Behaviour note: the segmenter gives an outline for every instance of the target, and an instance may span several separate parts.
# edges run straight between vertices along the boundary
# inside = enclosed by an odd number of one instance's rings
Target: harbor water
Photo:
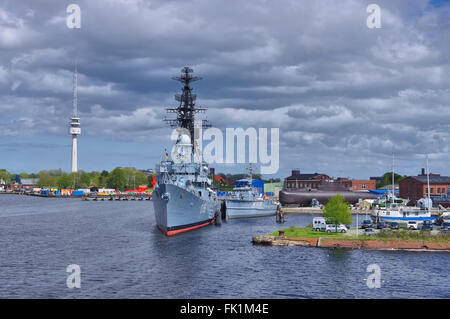
[[[84,201],[76,199],[43,198],[19,195],[0,195],[0,298],[450,298],[450,283],[448,279],[448,270],[450,266],[450,252],[416,252],[325,249],[305,247],[254,246],[251,242],[253,235],[269,233],[281,227],[304,226],[312,221],[313,215],[286,215],[287,221],[281,226],[275,222],[275,216],[261,218],[228,220],[220,226],[213,225],[170,238],[163,235],[156,227],[152,201]],[[65,283],[69,274],[66,269],[69,264],[78,264],[81,270],[81,288],[69,289]],[[366,267],[371,264],[378,264],[381,270],[381,287],[369,289],[366,283],[369,274]]]

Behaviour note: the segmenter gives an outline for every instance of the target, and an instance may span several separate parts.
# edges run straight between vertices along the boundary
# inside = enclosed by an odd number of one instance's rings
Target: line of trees
[[[20,175],[21,179],[28,178],[38,178],[37,185],[39,187],[57,187],[61,189],[74,188],[87,188],[93,186],[100,188],[112,188],[120,190],[130,189],[134,189],[141,185],[151,186],[153,175],[148,176],[144,173],[130,168],[116,168],[110,172],[104,170],[100,172],[98,171],[86,172],[82,170],[75,173],[66,173],[60,169],[56,170],[43,170],[36,174],[21,173]],[[4,169],[0,169],[0,180],[2,180],[6,183],[9,183],[17,175],[10,173]]]
[[[383,187],[388,185],[392,185],[392,172],[388,172],[384,174],[381,180],[377,186],[378,188]],[[408,176],[404,176],[394,173],[394,183],[397,184],[402,180]]]

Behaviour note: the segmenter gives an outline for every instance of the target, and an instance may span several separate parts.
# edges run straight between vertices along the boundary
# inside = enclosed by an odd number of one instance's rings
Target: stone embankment
[[[303,246],[310,247],[333,248],[362,249],[391,250],[417,250],[424,251],[428,250],[437,251],[446,251],[450,252],[450,242],[428,241],[412,241],[390,240],[392,241],[376,240],[346,239],[319,237],[321,238],[287,238],[284,236],[265,236],[257,235],[253,237],[253,244],[261,245],[284,246]]]

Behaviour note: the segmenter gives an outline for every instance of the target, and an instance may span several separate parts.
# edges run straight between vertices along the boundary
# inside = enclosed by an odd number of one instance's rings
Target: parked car
[[[374,232],[373,228],[365,228],[364,233],[364,235],[370,236],[375,234],[375,230]]]
[[[336,232],[336,228],[337,230],[337,232],[343,233],[347,233],[348,231],[347,227],[346,226],[341,224],[337,226],[337,229],[335,224],[327,224],[326,227],[326,231],[327,233]]]
[[[450,222],[443,222],[441,226],[441,228],[450,228]]]
[[[408,220],[407,229],[412,230],[416,230],[420,227],[418,227],[418,222],[416,221],[409,221]]]
[[[361,229],[370,228],[374,227],[373,226],[373,224],[371,220],[367,219],[368,220],[363,220],[361,227]]]
[[[377,223],[377,227],[375,228],[379,229],[383,229],[388,227],[387,223],[382,221]]]
[[[398,230],[400,227],[398,222],[397,222],[391,222],[389,226],[390,229],[395,230],[393,229]]]
[[[445,227],[447,228],[441,228],[440,232],[442,233],[446,233],[446,234],[450,233],[450,227]]]
[[[326,223],[325,218],[321,217],[314,217],[313,219],[313,223],[312,227],[314,231],[325,231],[326,229]]]
[[[421,228],[422,231],[429,231],[433,230],[433,227],[432,222],[433,221],[425,220],[422,225]]]

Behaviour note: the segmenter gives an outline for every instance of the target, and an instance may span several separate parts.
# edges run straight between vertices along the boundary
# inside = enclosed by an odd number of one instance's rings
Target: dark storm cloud
[[[72,71],[76,58],[79,71],[79,105],[85,134],[123,139],[132,136],[143,141],[150,135],[157,139],[167,138],[169,132],[162,121],[165,107],[174,106],[173,94],[178,93],[180,84],[170,79],[185,65],[191,65],[204,80],[195,84],[199,105],[209,108],[208,117],[216,127],[279,127],[281,132],[281,152],[290,156],[282,156],[282,168],[323,166],[335,173],[372,162],[379,169],[393,151],[401,156],[414,158],[427,152],[443,164],[447,160],[450,116],[449,96],[450,5],[435,6],[426,0],[402,1],[380,1],[382,29],[367,29],[366,24],[368,2],[352,0],[340,1],[159,1],[115,0],[93,1],[5,1],[0,7],[0,133],[4,136],[38,135],[47,133],[65,134],[71,109]],[[65,7],[72,2],[80,5],[82,17],[81,29],[67,29]],[[339,154],[334,162],[329,159],[329,153]]]

